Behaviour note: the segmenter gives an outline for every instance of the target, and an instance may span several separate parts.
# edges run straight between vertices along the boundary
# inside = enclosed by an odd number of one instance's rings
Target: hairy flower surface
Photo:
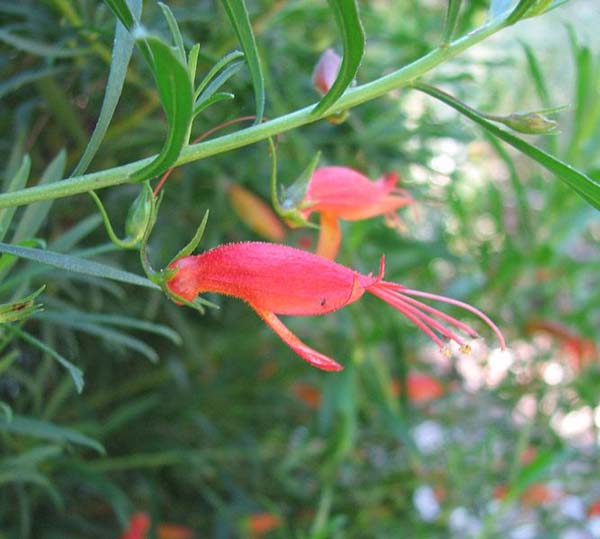
[[[383,281],[384,261],[382,256],[379,275],[361,274],[349,268],[314,254],[284,245],[259,242],[242,242],[222,245],[199,255],[185,256],[171,264],[170,268],[177,271],[165,282],[171,292],[185,300],[192,301],[199,293],[210,292],[233,296],[246,301],[286,344],[310,364],[325,370],[341,370],[342,366],[329,357],[307,346],[286,327],[276,315],[312,316],[330,313],[356,301],[366,292],[375,295],[399,311],[423,331],[448,354],[444,339],[456,341],[466,352],[469,348],[457,331],[476,338],[477,334],[470,326],[414,298],[421,297],[440,301],[458,306],[475,314],[494,330],[504,349],[505,345],[501,332],[487,316],[474,307],[456,300],[407,288],[395,283]]]
[[[336,257],[341,239],[339,220],[355,221],[384,215],[388,224],[396,227],[400,225],[400,220],[396,212],[400,208],[413,202],[412,198],[403,190],[397,188],[398,175],[393,173],[374,181],[352,168],[339,166],[316,168],[309,182],[303,204],[303,214],[306,219],[314,212],[320,213],[320,232],[317,253],[332,260]]]

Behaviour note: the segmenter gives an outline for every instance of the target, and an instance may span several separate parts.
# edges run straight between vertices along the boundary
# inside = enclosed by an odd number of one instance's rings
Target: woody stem
[[[316,121],[332,114],[338,113],[374,99],[394,90],[405,86],[445,61],[492,35],[507,25],[506,17],[499,17],[445,46],[439,47],[408,65],[373,81],[348,90],[326,113],[314,115],[313,111],[315,104],[263,123],[214,139],[197,144],[193,144],[184,149],[173,166],[178,166],[240,148]],[[155,155],[126,165],[98,172],[77,176],[51,183],[27,188],[13,192],[0,194],[0,208],[24,205],[45,200],[70,196],[90,191],[131,182],[131,177],[139,170],[154,160]]]

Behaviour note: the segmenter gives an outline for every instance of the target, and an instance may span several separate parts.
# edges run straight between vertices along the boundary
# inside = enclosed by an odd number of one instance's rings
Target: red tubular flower
[[[503,349],[506,345],[501,332],[487,316],[474,307],[456,300],[407,288],[395,283],[383,281],[384,261],[382,256],[379,275],[364,275],[344,266],[314,254],[284,245],[258,242],[245,242],[222,245],[199,255],[182,257],[169,266],[177,271],[165,282],[170,291],[184,300],[191,301],[200,293],[209,292],[233,296],[245,300],[288,346],[309,363],[323,370],[335,371],[343,369],[337,362],[307,346],[286,327],[276,315],[312,316],[331,313],[358,300],[366,291],[378,297],[399,311],[423,331],[448,355],[443,339],[454,340],[467,352],[469,347],[455,331],[460,331],[472,338],[478,335],[471,327],[416,299],[418,297],[435,300],[458,306],[475,314],[497,334]]]
[[[395,210],[414,202],[405,190],[395,188],[399,177],[393,172],[373,182],[357,171],[347,167],[331,166],[316,169],[309,182],[303,205],[303,214],[306,219],[313,212],[319,212],[321,216],[321,227],[317,249],[317,254],[333,260],[338,253],[341,236],[339,225],[339,219],[351,221],[366,219],[380,215],[385,215],[387,224],[398,227],[401,222]]]

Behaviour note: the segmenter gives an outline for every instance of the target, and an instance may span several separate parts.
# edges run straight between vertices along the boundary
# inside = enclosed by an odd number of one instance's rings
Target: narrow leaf
[[[182,149],[188,142],[192,119],[193,103],[193,90],[187,66],[182,63],[167,44],[155,36],[146,36],[138,38],[138,42],[143,41],[151,55],[150,64],[157,86],[159,96],[167,121],[167,136],[164,144],[159,154],[151,163],[132,175],[132,181],[140,181],[152,178],[169,168],[177,159]]]
[[[177,22],[171,10],[166,4],[159,2],[159,5],[167,22],[177,53],[182,64],[186,64],[186,54],[183,39]]]
[[[55,441],[61,443],[71,443],[90,448],[101,454],[105,454],[105,449],[99,442],[75,430],[66,427],[62,427],[50,422],[35,419],[15,414],[11,422],[0,420],[0,432],[30,436]]]
[[[35,69],[22,71],[1,83],[0,84],[0,98],[1,98],[10,93],[19,89],[23,86],[48,76],[65,72],[65,67],[45,67],[40,69]]]
[[[456,26],[461,5],[461,0],[448,0],[448,4],[446,16],[444,32],[443,37],[443,43],[448,44],[452,40]]]
[[[229,65],[216,77],[212,81],[199,95],[196,101],[196,106],[203,101],[209,98],[234,75],[239,71],[242,66],[242,62],[237,62]]]
[[[337,24],[343,40],[343,59],[335,82],[313,110],[313,115],[319,115],[331,108],[353,81],[361,63],[365,46],[365,35],[360,18],[357,0],[329,0],[329,4],[335,15]]]
[[[41,314],[39,318],[69,328],[100,337],[112,345],[122,346],[138,352],[143,355],[151,362],[156,363],[159,358],[156,351],[141,340],[114,329],[105,327],[98,324],[84,322],[69,318],[59,315],[47,313],[48,314]]]
[[[137,20],[125,0],[105,0],[105,3],[108,5],[115,15],[128,30],[131,31],[137,22]]]
[[[49,211],[53,203],[53,199],[28,206],[24,212],[11,241],[17,243],[32,237],[37,233],[44,222]],[[63,178],[66,162],[66,152],[62,149],[44,171],[38,185],[50,183]]]
[[[131,34],[121,22],[117,21],[116,25],[112,56],[106,88],[98,120],[84,152],[72,173],[73,177],[84,173],[97,152],[109,126],[121,94],[134,44],[134,40]],[[141,0],[128,0],[135,17],[139,19],[141,15],[142,4]]]
[[[10,33],[6,29],[0,28],[0,42],[3,42],[17,49],[30,54],[43,57],[58,58],[67,58],[79,56],[89,53],[90,49],[80,48],[65,48],[48,43],[35,40]]]
[[[92,276],[104,278],[153,289],[160,290],[160,287],[149,280],[140,276],[107,265],[60,253],[45,250],[26,247],[21,247],[0,242],[0,252],[14,255],[18,257],[23,258],[65,270]]]
[[[7,326],[7,329],[22,339],[54,359],[62,366],[66,369],[73,380],[78,393],[82,392],[84,386],[83,373],[81,369],[80,369],[53,349],[35,337],[15,326]]]
[[[600,210],[600,182],[590,177],[514,135],[496,126],[482,117],[479,112],[462,103],[452,96],[438,89],[422,83],[415,83],[413,87],[445,103],[480,125],[495,136],[501,139],[534,160],[561,179],[589,203],[596,208]]]
[[[70,309],[57,312],[47,312],[41,315],[43,319],[52,316],[55,320],[61,317],[66,318],[71,318],[77,321],[95,324],[108,324],[117,326],[123,328],[137,329],[162,336],[168,339],[176,345],[180,345],[182,342],[181,336],[172,329],[167,326],[131,317],[115,314],[107,314],[87,313]]]
[[[10,192],[16,191],[23,188],[29,176],[31,168],[31,160],[28,155],[25,155],[17,172],[10,181],[8,185],[7,191]],[[7,232],[17,207],[14,206],[0,210],[0,241],[3,240]]]
[[[201,95],[204,90],[211,82],[220,70],[225,68],[229,64],[234,61],[240,59],[244,57],[244,54],[240,51],[233,51],[222,58],[212,67],[198,86],[195,92],[195,100]]]
[[[256,117],[255,124],[261,123],[264,114],[265,98],[264,78],[260,58],[245,2],[242,0],[222,0],[223,5],[237,36],[247,61],[254,89],[256,112]]]
[[[4,416],[5,420],[8,422],[12,421],[13,415],[12,409],[6,402],[2,401],[0,401],[0,410]]]
[[[220,92],[198,103],[194,106],[193,113],[194,117],[212,105],[221,101],[234,99],[235,95],[230,93],[224,92]]]

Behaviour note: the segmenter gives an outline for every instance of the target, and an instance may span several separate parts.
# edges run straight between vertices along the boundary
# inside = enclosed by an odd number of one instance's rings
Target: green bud
[[[496,117],[495,120],[518,132],[528,134],[548,134],[556,132],[558,126],[557,122],[546,117],[536,112],[531,112],[529,113],[515,113],[502,117]]]
[[[35,313],[43,310],[43,306],[40,304],[36,304],[34,300],[45,288],[43,285],[41,288],[29,295],[13,302],[0,305],[0,324],[15,322],[23,320]]]
[[[141,191],[132,204],[127,215],[125,226],[126,239],[127,243],[136,244],[142,241],[150,220],[155,200],[152,190],[148,182],[145,182]]]

